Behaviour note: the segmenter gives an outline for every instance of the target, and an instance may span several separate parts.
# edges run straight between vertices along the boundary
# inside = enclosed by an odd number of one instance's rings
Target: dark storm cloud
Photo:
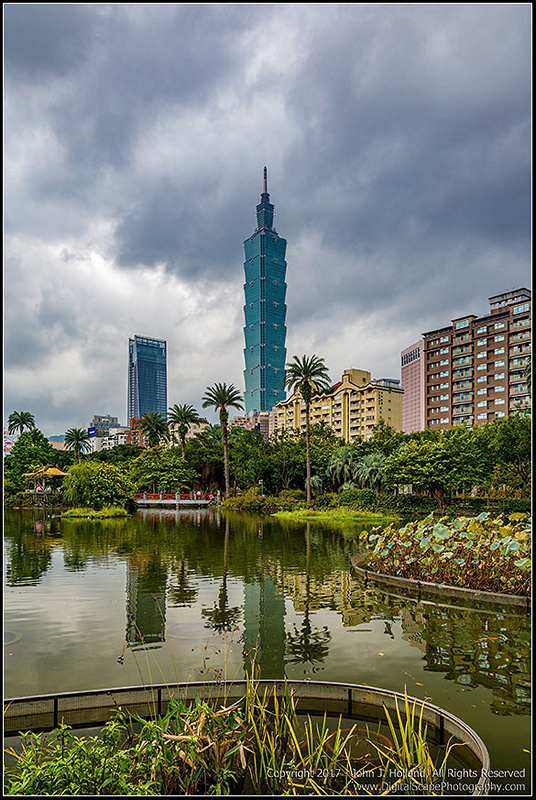
[[[264,163],[269,167],[269,190],[276,209],[276,228],[288,241],[288,338],[299,351],[329,339],[336,370],[338,358],[396,377],[400,350],[433,327],[463,313],[486,313],[487,297],[528,283],[531,240],[531,7],[527,4],[244,4],[171,4],[13,4],[5,6],[6,267],[6,369],[10,369],[14,408],[33,395],[52,420],[79,403],[86,423],[93,413],[120,413],[124,405],[124,343],[135,332],[168,337],[176,383],[193,404],[210,380],[206,364],[228,371],[217,379],[241,381],[243,241],[253,232]],[[386,337],[384,348],[367,354],[370,342],[358,339],[362,328]],[[355,346],[355,353],[340,353],[334,330]],[[64,352],[66,365],[63,392],[59,365]]]

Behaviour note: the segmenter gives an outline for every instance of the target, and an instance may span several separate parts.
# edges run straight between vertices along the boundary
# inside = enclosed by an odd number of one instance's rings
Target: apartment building
[[[409,408],[423,407],[423,428],[442,429],[464,424],[471,428],[516,413],[531,415],[531,402],[524,371],[531,354],[531,291],[521,288],[489,298],[489,314],[480,317],[470,314],[452,320],[450,325],[423,333],[420,358],[414,358],[414,369],[421,372],[419,379],[412,382],[406,378],[409,362],[407,358],[408,348],[402,353],[402,382],[404,390],[404,405],[409,419]]]
[[[358,369],[348,369],[343,372],[342,379],[332,387],[330,392],[313,398],[311,406],[311,424],[323,422],[348,443],[361,439],[367,439],[372,436],[374,428],[382,418],[397,431],[402,431],[402,391],[399,380],[386,378],[378,379],[371,379],[371,372]],[[305,405],[299,393],[295,392],[290,398],[277,404],[275,408],[277,412],[277,429],[296,429],[305,430]]]
[[[236,416],[229,420],[229,427],[241,427],[253,431],[261,433],[266,441],[277,427],[277,412],[275,408],[269,411],[255,413],[248,415]]]

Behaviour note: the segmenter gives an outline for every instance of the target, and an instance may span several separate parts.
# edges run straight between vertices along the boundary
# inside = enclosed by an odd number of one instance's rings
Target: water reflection
[[[530,617],[513,609],[471,608],[458,603],[416,600],[361,581],[350,573],[349,562],[358,549],[356,531],[311,525],[288,525],[274,520],[194,510],[190,512],[144,511],[133,520],[61,521],[30,513],[5,512],[6,585],[21,590],[6,599],[16,621],[19,602],[46,604],[48,595],[39,591],[48,574],[58,577],[62,556],[67,598],[77,596],[77,580],[90,569],[100,571],[112,565],[124,564],[126,577],[122,631],[118,631],[111,659],[115,663],[124,636],[132,649],[161,647],[169,639],[168,618],[172,613],[171,642],[179,642],[174,633],[195,630],[197,636],[232,636],[239,641],[244,668],[250,667],[254,653],[261,677],[282,677],[294,668],[309,676],[333,664],[332,650],[343,651],[350,681],[354,641],[342,640],[359,630],[361,644],[380,626],[385,636],[403,642],[424,670],[462,687],[489,689],[492,712],[503,715],[530,713]],[[390,663],[390,669],[399,673],[405,661]]]

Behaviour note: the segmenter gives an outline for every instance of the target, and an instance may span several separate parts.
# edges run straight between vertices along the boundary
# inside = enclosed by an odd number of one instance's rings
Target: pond
[[[490,753],[492,769],[508,773],[491,779],[497,793],[530,794],[530,685],[531,669],[530,614],[510,607],[471,607],[468,603],[437,598],[421,600],[363,581],[352,574],[349,559],[358,552],[360,524],[327,525],[296,523],[229,512],[142,510],[129,520],[61,520],[44,512],[6,511],[4,539],[4,697],[156,683],[242,678],[254,658],[261,677],[315,680],[364,684],[390,689],[426,699],[461,718],[481,736]]]

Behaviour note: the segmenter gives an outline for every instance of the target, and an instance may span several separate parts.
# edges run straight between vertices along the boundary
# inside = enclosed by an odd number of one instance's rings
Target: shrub
[[[341,506],[348,506],[356,508],[361,508],[370,509],[374,507],[377,495],[374,489],[364,488],[362,489],[347,489],[340,492],[339,497],[339,502]]]
[[[319,509],[336,508],[339,504],[339,495],[334,492],[326,492],[317,498],[316,504]]]
[[[303,490],[297,489],[286,489],[281,491],[278,495],[279,499],[284,499],[293,500],[298,502],[306,500],[306,494]]]

